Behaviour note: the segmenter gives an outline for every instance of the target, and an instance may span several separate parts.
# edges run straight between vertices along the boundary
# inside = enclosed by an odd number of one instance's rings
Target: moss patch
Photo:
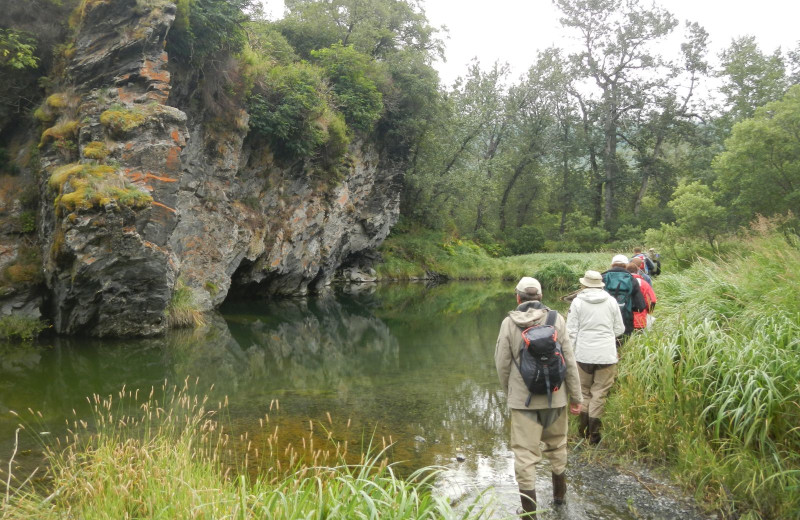
[[[114,167],[103,165],[74,163],[60,167],[53,172],[49,180],[49,186],[58,192],[55,201],[55,207],[58,215],[65,210],[70,211],[105,206],[113,200],[120,205],[135,208],[141,208],[149,206],[153,200],[150,195],[125,180]]]
[[[132,130],[142,125],[146,119],[146,115],[141,111],[136,109],[118,108],[113,108],[103,112],[100,117],[100,122],[110,130],[113,134],[121,134]]]
[[[104,143],[98,141],[94,141],[87,144],[82,150],[83,156],[90,159],[94,159],[102,161],[108,156],[110,152]]]
[[[39,148],[41,148],[47,144],[51,139],[57,141],[64,140],[68,140],[75,137],[79,128],[79,122],[74,120],[66,120],[68,121],[63,121],[44,131],[39,144]]]

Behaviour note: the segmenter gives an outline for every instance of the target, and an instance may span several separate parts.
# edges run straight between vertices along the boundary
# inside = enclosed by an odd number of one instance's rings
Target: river
[[[7,466],[17,420],[10,412],[31,409],[41,413],[35,428],[54,436],[73,412],[88,417],[87,395],[114,395],[123,387],[145,389],[190,380],[213,399],[229,399],[229,427],[236,432],[259,430],[266,415],[281,428],[281,435],[299,441],[308,431],[310,421],[348,430],[342,436],[352,443],[392,444],[388,453],[400,472],[408,473],[422,466],[444,466],[436,488],[463,507],[488,488],[482,500],[493,499],[494,518],[512,516],[518,502],[508,439],[507,415],[492,359],[499,323],[515,303],[510,283],[452,283],[431,287],[420,284],[391,284],[337,289],[319,297],[268,302],[249,301],[227,304],[201,330],[175,331],[158,339],[104,340],[53,337],[36,346],[4,348],[0,362],[0,465]],[[568,505],[547,511],[539,518],[590,519],[684,519],[705,518],[667,482],[643,468],[615,468],[603,462],[602,451],[581,449],[582,455],[570,454]],[[22,471],[36,461],[35,441],[26,438],[17,460]],[[541,508],[551,508],[549,470],[541,470],[538,487]],[[553,298],[544,303],[565,313],[565,304]]]

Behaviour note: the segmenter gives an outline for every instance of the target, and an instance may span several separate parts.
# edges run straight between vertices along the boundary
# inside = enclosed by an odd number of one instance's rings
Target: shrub
[[[564,237],[566,241],[576,243],[579,251],[590,251],[599,249],[610,239],[610,233],[602,228],[588,226],[586,227],[579,227],[571,230],[565,233]]]
[[[512,232],[512,237],[508,242],[508,246],[512,253],[516,255],[533,253],[543,251],[545,239],[543,234],[537,227],[526,225],[517,229]]]
[[[327,89],[320,68],[304,62],[283,66],[277,66],[270,70],[261,89],[262,93],[251,96],[249,104],[251,129],[269,140],[277,156],[286,159],[308,158],[322,151],[323,166],[328,170],[342,159],[349,143],[346,126],[340,115],[329,105]]]
[[[242,50],[247,38],[242,25],[249,19],[246,12],[253,4],[253,0],[178,0],[175,23],[167,38],[167,52],[173,57],[180,59],[183,63],[190,63],[201,67],[209,57],[220,52],[236,53]]]
[[[311,52],[312,56],[322,69],[327,77],[332,83],[335,102],[348,124],[355,128],[364,132],[370,132],[379,118],[383,109],[382,94],[378,91],[375,81],[369,77],[376,74],[374,64],[368,56],[357,51],[351,46],[346,47],[338,43],[329,48]]]
[[[5,340],[16,340],[28,342],[36,338],[42,331],[48,327],[46,323],[39,320],[40,319],[19,316],[9,315],[0,318],[0,339]]]
[[[539,280],[543,287],[560,290],[567,290],[577,288],[579,284],[578,279],[583,273],[579,273],[574,270],[564,262],[555,262],[545,266],[534,274],[534,277]]]

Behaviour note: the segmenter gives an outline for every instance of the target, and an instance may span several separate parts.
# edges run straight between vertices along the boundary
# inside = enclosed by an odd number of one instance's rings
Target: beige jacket
[[[496,345],[495,356],[496,367],[502,389],[506,392],[508,407],[512,409],[526,409],[525,402],[530,394],[517,367],[512,360],[512,350],[514,359],[518,363],[519,349],[522,342],[521,332],[525,328],[535,325],[541,325],[546,321],[547,309],[535,309],[531,302],[526,302],[510,313],[502,322]],[[552,394],[552,408],[559,408],[567,405],[568,398],[573,403],[578,404],[583,402],[577,366],[572,346],[563,317],[559,313],[555,325],[567,368],[565,384]],[[533,395],[527,409],[548,409],[548,395]]]

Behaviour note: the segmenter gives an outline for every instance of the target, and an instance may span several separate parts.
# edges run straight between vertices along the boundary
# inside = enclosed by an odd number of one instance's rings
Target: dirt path
[[[600,460],[601,452],[583,453],[572,452],[570,458],[567,472],[568,478],[567,504],[557,507],[553,505],[549,465],[544,461],[537,476],[537,491],[540,511],[539,520],[713,520],[717,516],[703,513],[696,505],[692,497],[685,496],[678,488],[641,466],[621,468],[614,467]],[[519,502],[513,469],[513,456],[509,453],[503,460],[485,461],[476,477],[468,481],[459,476],[459,469],[454,465],[451,471],[445,473],[440,481],[440,490],[455,500],[457,511],[463,511],[477,500],[482,504],[487,504],[492,519],[515,518]]]

